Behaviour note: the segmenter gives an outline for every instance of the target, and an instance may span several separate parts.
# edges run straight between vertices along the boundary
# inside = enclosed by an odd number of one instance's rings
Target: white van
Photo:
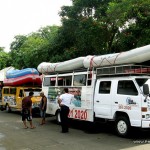
[[[57,103],[57,100],[60,94],[62,94],[64,87],[68,87],[70,93],[74,94],[74,99],[70,105],[70,110],[69,117],[75,119],[83,120],[93,122],[100,119],[115,121],[115,127],[118,135],[124,137],[129,133],[131,127],[150,128],[150,105],[149,88],[147,84],[144,84],[148,81],[150,81],[150,76],[148,75],[150,72],[150,68],[145,66],[135,65],[124,65],[120,66],[115,66],[99,68],[91,71],[91,70],[82,71],[80,70],[68,73],[59,73],[51,75],[45,75],[43,78],[42,89],[47,97],[48,98],[47,105],[47,114],[56,115],[57,121],[60,122],[60,109]]]

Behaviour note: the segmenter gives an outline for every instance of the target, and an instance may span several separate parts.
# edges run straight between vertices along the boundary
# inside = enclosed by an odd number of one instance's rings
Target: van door
[[[108,80],[103,80],[105,81],[99,80],[97,80],[95,91],[94,101],[94,105],[95,117],[106,118],[110,118],[111,116],[111,108],[112,110],[111,106],[112,104],[111,100],[112,98],[111,94],[112,88],[111,89],[112,85],[112,81]]]
[[[112,114],[115,114],[116,110],[117,111],[123,112],[127,114],[130,120],[131,125],[134,126],[140,126],[141,124],[141,104],[142,96],[138,90],[134,81],[134,80],[125,79],[121,79],[117,81],[119,83],[116,83],[117,87],[117,94],[114,95],[114,100],[112,105],[113,109],[112,110]]]

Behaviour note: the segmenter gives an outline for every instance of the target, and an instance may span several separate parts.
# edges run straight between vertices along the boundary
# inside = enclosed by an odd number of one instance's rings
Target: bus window
[[[45,77],[44,79],[43,86],[50,86],[50,77]]]
[[[64,86],[64,78],[62,77],[58,77],[58,86]]]
[[[55,86],[56,81],[56,77],[45,77],[44,79],[43,86]]]
[[[50,86],[55,86],[56,82],[56,77],[51,77],[50,80]]]
[[[72,76],[62,76],[64,77],[60,76],[62,77],[58,77],[58,86],[71,86],[72,78]]]
[[[67,76],[66,79],[66,86],[71,86],[72,80],[72,76]]]
[[[86,85],[86,81],[87,75],[83,74],[79,74],[81,75],[76,75],[74,76],[74,80],[73,85],[76,86],[85,86]]]

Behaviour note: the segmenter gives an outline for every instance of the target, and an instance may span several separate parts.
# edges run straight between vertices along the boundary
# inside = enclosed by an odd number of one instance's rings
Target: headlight
[[[150,119],[150,114],[146,114],[146,118],[145,116],[146,119]]]

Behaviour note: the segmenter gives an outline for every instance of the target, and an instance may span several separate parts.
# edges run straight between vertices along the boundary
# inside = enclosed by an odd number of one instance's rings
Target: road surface
[[[33,122],[37,129],[24,129],[22,124],[21,117],[19,113],[8,113],[4,111],[0,111],[0,150],[146,150],[150,149],[150,131],[143,131],[135,130],[129,138],[123,138],[116,136],[114,130],[113,125],[102,124],[96,126],[93,131],[92,125],[84,122],[76,121],[70,121],[70,133],[60,133],[61,129],[60,125],[57,125],[54,117],[46,117],[47,121],[46,125],[39,125],[40,119],[37,115],[33,118]]]

